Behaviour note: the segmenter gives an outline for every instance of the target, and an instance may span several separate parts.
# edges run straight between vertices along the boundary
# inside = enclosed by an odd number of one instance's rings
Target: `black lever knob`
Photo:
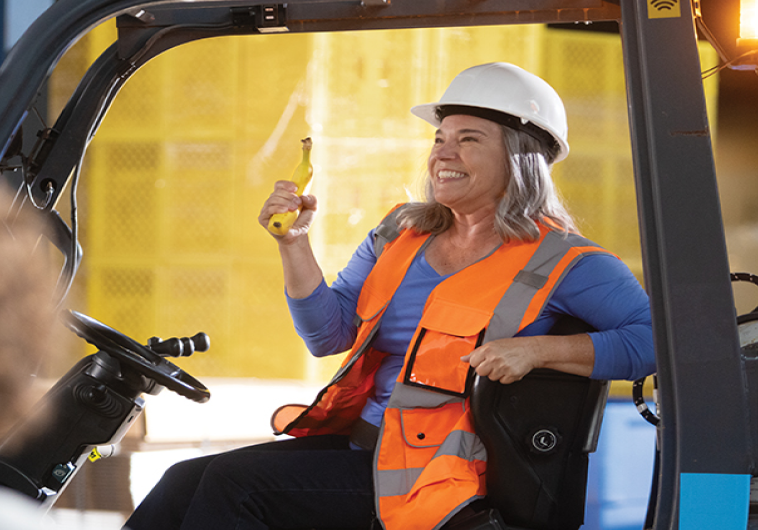
[[[147,345],[156,353],[160,355],[173,357],[190,356],[196,351],[203,352],[208,350],[210,346],[210,340],[207,334],[201,332],[189,338],[172,338],[164,341],[157,337],[150,338]]]
[[[207,351],[210,347],[210,339],[208,335],[203,332],[199,332],[190,339],[194,344],[194,350],[199,352],[203,352]]]
[[[154,352],[164,356],[179,357],[184,354],[184,348],[179,338],[171,338],[166,340],[162,340],[156,337],[152,337],[148,342],[148,345]]]

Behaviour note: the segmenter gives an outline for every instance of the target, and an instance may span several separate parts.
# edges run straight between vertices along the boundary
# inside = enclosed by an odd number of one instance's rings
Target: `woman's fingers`
[[[530,346],[531,342],[528,337],[502,339],[490,342],[476,349],[469,354],[461,358],[464,362],[469,362],[479,376],[506,384],[520,380],[535,367],[535,353]]]
[[[270,219],[274,214],[283,213],[297,209],[300,203],[300,198],[295,194],[297,187],[291,181],[277,181],[273,191],[265,201],[259,213],[258,220],[262,226],[267,227]]]
[[[267,229],[271,218],[274,214],[282,214],[300,209],[300,213],[296,221],[285,236],[271,234],[280,241],[293,239],[306,233],[313,221],[317,207],[317,201],[315,196],[310,195],[296,196],[297,186],[290,181],[277,181],[271,194],[263,204],[258,217],[258,223]]]

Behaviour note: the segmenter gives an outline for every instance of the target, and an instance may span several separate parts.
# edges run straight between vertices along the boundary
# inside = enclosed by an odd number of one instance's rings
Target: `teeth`
[[[449,170],[442,170],[437,173],[438,178],[443,179],[452,179],[461,178],[465,177],[465,173]]]

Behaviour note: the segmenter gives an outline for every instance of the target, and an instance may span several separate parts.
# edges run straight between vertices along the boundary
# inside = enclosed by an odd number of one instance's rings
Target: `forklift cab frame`
[[[707,498],[711,518],[733,521],[735,511],[743,515],[721,529],[743,528],[747,525],[750,482],[756,471],[756,440],[752,431],[748,392],[754,386],[740,351],[710,135],[697,53],[693,6],[688,2],[667,2],[675,7],[661,10],[662,3],[637,0],[380,0],[293,0],[280,4],[238,0],[175,1],[169,0],[59,0],[37,19],[8,54],[0,69],[0,156],[11,156],[16,149],[30,152],[31,163],[27,177],[31,192],[21,207],[47,220],[48,237],[65,254],[64,280],[72,281],[80,257],[75,226],[68,227],[53,208],[66,185],[73,187],[87,146],[110,104],[128,78],[154,56],[189,41],[226,35],[537,23],[613,21],[620,23],[645,279],[651,302],[658,371],[660,405],[666,411],[661,428],[661,461],[655,528],[690,528]],[[92,66],[52,128],[42,131],[32,153],[17,134],[32,108],[37,95],[59,58],[85,32],[111,17],[117,17],[118,39]]]

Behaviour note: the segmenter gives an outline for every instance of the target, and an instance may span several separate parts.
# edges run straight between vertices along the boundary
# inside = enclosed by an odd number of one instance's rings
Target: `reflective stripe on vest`
[[[576,234],[565,235],[549,230],[527,265],[517,275],[496,308],[486,333],[484,342],[504,338],[512,337],[537,318],[544,308],[557,286],[563,278],[583,256],[593,253],[608,253],[590,241]],[[544,296],[534,296],[542,289]]]
[[[472,460],[486,461],[486,451],[475,434],[463,431],[455,431],[449,434],[443,443],[435,453],[435,457],[450,456]],[[376,481],[382,484],[384,495],[407,495],[423,471],[423,467],[398,470],[388,470],[376,471]]]

